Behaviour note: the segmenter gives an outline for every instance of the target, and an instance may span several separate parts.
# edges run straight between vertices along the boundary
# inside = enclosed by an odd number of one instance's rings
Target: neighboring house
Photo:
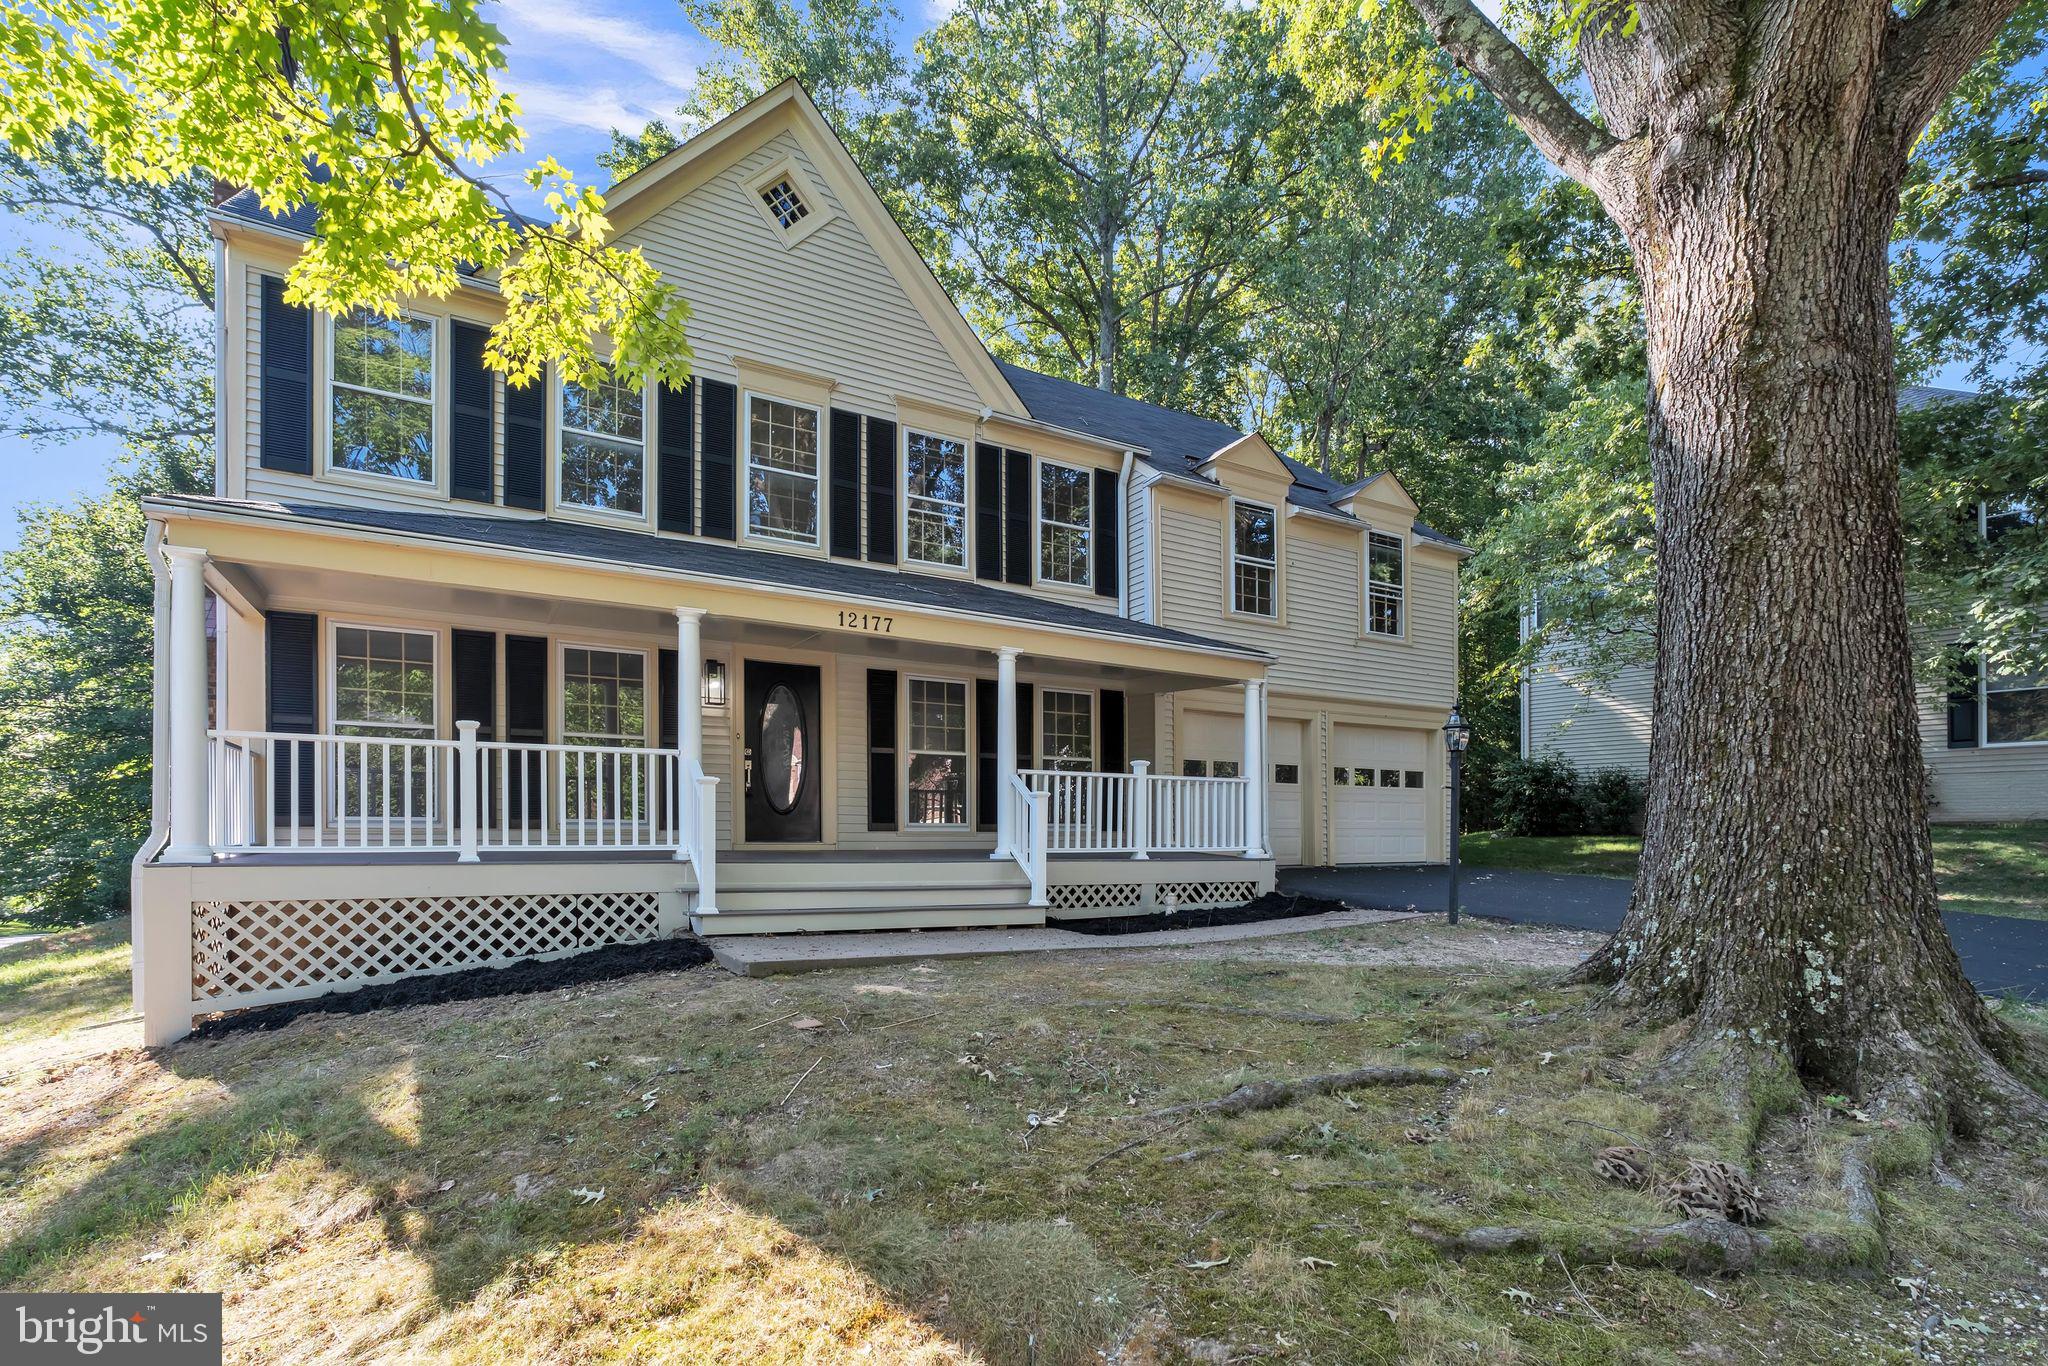
[[[801,89],[787,82],[624,182],[608,196],[618,244],[640,247],[691,303],[695,377],[677,387],[506,385],[481,362],[501,301],[487,278],[387,318],[317,316],[284,302],[282,280],[313,226],[234,196],[214,212],[221,332],[216,494],[147,501],[149,554],[159,573],[156,832],[136,862],[137,988],[152,1043],[181,1036],[193,1016],[370,982],[669,934],[989,925],[1241,902],[1273,886],[1275,864],[1439,860],[1445,856],[1443,724],[1456,688],[1459,544],[1415,521],[1416,505],[1391,475],[1342,488],[1235,429],[992,361]]]
[[[1921,689],[1919,712],[1923,758],[1929,772],[1933,819],[1945,823],[2004,821],[2048,818],[2048,678],[1984,671],[1965,661],[1953,693]],[[1524,678],[1521,691],[1522,755],[1560,754],[1582,771],[1615,765],[1640,774],[1647,769],[1652,717],[1653,669],[1647,664],[1628,665],[1603,682],[1574,667],[1569,640],[1548,646]],[[2030,508],[2018,506],[1979,509],[1980,531],[1993,538],[2010,522],[2034,517]],[[1911,409],[1973,396],[1963,392],[1910,386],[1901,391],[1901,408]],[[1944,642],[1954,643],[1960,633],[1946,632]],[[1524,640],[1534,623],[1524,620]]]

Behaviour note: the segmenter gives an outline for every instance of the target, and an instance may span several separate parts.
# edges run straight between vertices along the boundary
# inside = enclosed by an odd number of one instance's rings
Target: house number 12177
[[[893,617],[861,611],[842,610],[838,612],[839,624],[842,628],[862,630],[886,634],[893,632]]]

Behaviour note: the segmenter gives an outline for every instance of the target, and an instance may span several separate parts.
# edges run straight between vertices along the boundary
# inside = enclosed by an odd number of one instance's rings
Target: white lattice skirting
[[[1238,906],[1258,896],[1258,882],[1247,879],[1212,879],[1208,880],[1151,883],[1139,882],[1057,884],[1048,889],[1048,911],[1054,915],[1084,911],[1154,913],[1165,910],[1169,904],[1180,910]]]
[[[255,901],[202,901],[192,904],[193,1002],[218,1008],[384,982],[421,973],[497,965],[514,960],[654,939],[658,928],[658,895],[650,891],[584,894],[506,894]]]

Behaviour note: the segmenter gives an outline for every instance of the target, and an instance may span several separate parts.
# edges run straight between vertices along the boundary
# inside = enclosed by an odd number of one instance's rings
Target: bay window
[[[953,568],[964,567],[966,556],[966,512],[967,454],[965,442],[906,429],[906,558],[913,563]]]
[[[967,685],[963,681],[912,677],[908,682],[908,822],[916,826],[964,826],[966,819],[968,754]]]
[[[1042,581],[1080,587],[1090,585],[1092,524],[1091,475],[1088,470],[1042,459],[1039,468],[1039,575]]]
[[[388,317],[367,308],[334,318],[331,333],[330,416],[331,468],[431,484],[435,479],[433,377],[434,327],[432,320],[403,313]]]
[[[589,387],[567,382],[562,385],[559,443],[558,505],[639,516],[644,514],[646,470],[643,391],[639,385],[624,382],[607,369],[603,377]]]
[[[819,543],[819,415],[816,408],[750,394],[746,468],[747,530],[749,537],[815,546]]]

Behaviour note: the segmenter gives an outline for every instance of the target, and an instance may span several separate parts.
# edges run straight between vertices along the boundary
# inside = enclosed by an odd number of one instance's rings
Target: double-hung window
[[[1400,636],[1403,631],[1405,581],[1404,541],[1399,535],[1371,530],[1368,534],[1367,607],[1367,625],[1369,633],[1388,636]]]
[[[330,376],[331,468],[431,484],[435,479],[433,390],[434,322],[403,313],[387,316],[370,309],[360,309],[333,320]]]
[[[750,396],[746,480],[749,537],[816,546],[819,541],[819,418],[816,408],[755,395]]]
[[[431,820],[435,809],[433,749],[424,743],[407,750],[403,741],[432,742],[437,732],[435,636],[429,632],[337,625],[333,635],[334,733],[341,737],[334,787],[337,814],[345,819],[359,817]],[[347,737],[383,743],[348,744]]]
[[[646,469],[643,390],[608,371],[595,383],[588,386],[565,382],[562,387],[558,505],[640,516],[644,514]]]
[[[2048,673],[2025,673],[1987,668],[1984,675],[1984,711],[1985,743],[1994,745],[2048,742]]]
[[[915,431],[906,431],[906,555],[912,563],[953,568],[964,566],[966,557],[967,451],[964,442]]]
[[[566,745],[610,749],[644,748],[647,718],[647,656],[642,652],[568,646],[562,652],[563,697],[562,738]],[[621,757],[572,751],[563,755],[560,773],[563,810],[571,819],[609,824],[631,824],[649,819],[652,803],[652,773],[646,765]]]
[[[1274,508],[1256,503],[1238,502],[1233,505],[1232,559],[1233,569],[1232,602],[1234,611],[1241,614],[1266,617],[1276,617],[1277,545],[1277,515]]]
[[[1986,541],[1994,543],[2005,536],[2021,530],[2039,526],[2043,520],[2042,507],[2035,499],[2022,495],[1982,505],[1983,531]]]
[[[1046,769],[1079,772],[1093,772],[1093,693],[1048,689],[1041,691],[1041,744],[1043,765]]]
[[[912,677],[908,682],[908,822],[916,826],[963,826],[966,821],[968,754],[967,686],[963,681]]]
[[[1042,459],[1039,466],[1039,574],[1042,581],[1085,588],[1090,582],[1092,525],[1091,475],[1088,470]]]

